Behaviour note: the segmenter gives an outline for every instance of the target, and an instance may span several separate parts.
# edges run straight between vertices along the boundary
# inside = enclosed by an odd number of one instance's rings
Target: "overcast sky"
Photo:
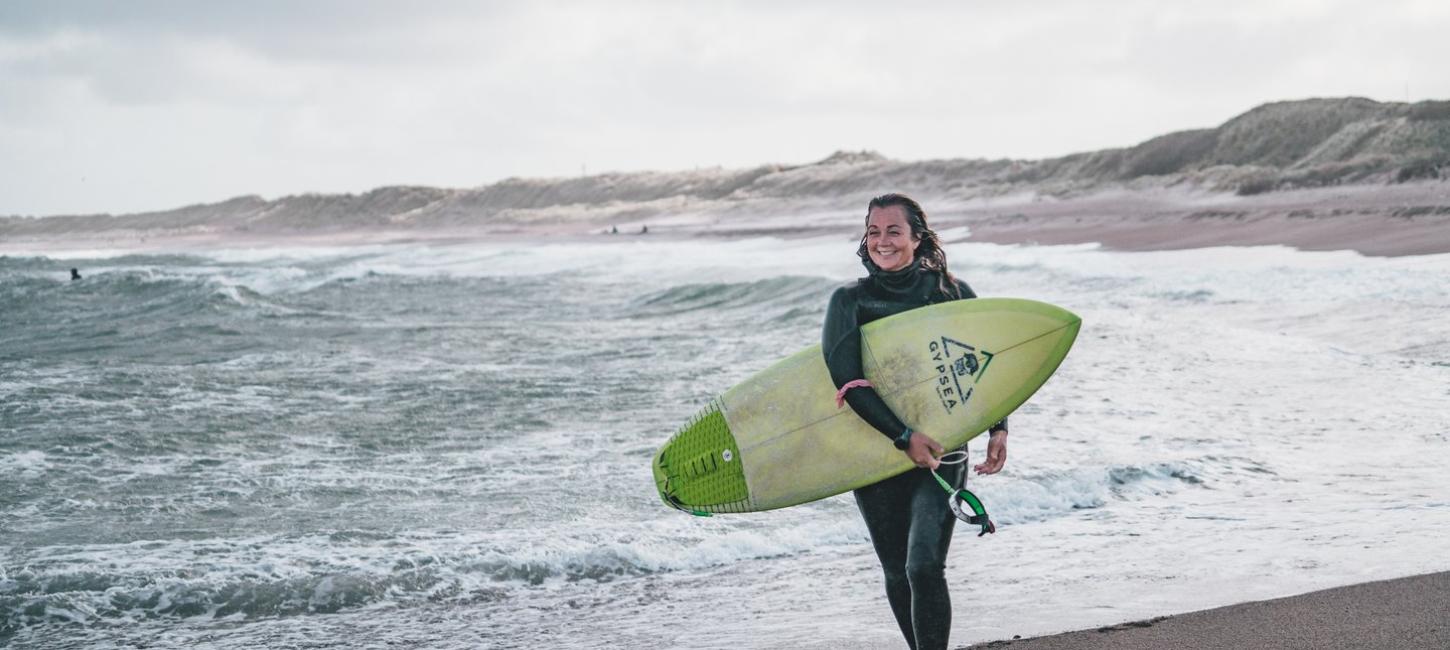
[[[1383,101],[1450,99],[1450,0],[1174,2],[1166,0],[991,2],[258,2],[7,2],[0,4],[0,215],[147,211],[256,193],[269,198],[301,192],[359,192],[383,185],[479,186],[511,176],[546,177],[605,172],[811,162],[840,149],[873,149],[895,159],[1039,157],[1128,145],[1171,131],[1213,126],[1263,102],[1321,96],[1362,96]]]

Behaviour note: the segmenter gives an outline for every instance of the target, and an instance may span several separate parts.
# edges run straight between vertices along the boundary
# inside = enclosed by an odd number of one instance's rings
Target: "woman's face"
[[[882,208],[871,208],[868,215],[865,239],[868,253],[872,262],[885,271],[897,271],[910,265],[914,258],[916,248],[920,245],[920,239],[913,236],[904,208],[893,205]]]

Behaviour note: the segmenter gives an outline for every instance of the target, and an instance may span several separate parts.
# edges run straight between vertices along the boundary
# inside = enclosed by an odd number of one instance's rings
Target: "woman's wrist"
[[[898,449],[904,451],[908,449],[913,432],[909,427],[904,429],[902,433],[893,440],[893,445]]]

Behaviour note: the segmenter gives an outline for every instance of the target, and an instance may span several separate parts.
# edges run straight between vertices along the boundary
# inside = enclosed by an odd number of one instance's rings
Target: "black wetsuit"
[[[950,602],[943,569],[955,521],[947,497],[927,469],[917,468],[853,492],[884,571],[887,596],[896,619],[911,649],[925,650],[946,647],[951,621]],[[875,320],[929,304],[977,297],[966,283],[957,279],[955,291],[946,294],[939,288],[940,274],[920,267],[920,260],[897,272],[884,272],[869,264],[871,275],[852,285],[838,289],[831,297],[823,330],[823,353],[833,381],[838,388],[851,380],[863,378],[860,327]],[[906,427],[871,387],[857,387],[846,392],[846,401],[862,419],[884,434],[880,444],[889,445]],[[940,466],[939,475],[960,487],[966,472],[966,463]],[[1006,419],[992,427],[993,431],[1006,429]]]

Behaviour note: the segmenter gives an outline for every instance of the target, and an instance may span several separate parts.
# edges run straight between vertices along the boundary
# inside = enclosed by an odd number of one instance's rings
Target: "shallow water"
[[[0,642],[17,647],[615,647],[761,648],[899,644],[864,530],[848,496],[769,513],[696,519],[662,507],[649,480],[649,454],[713,395],[817,339],[829,291],[860,274],[850,238],[659,241],[591,242],[211,251],[158,255],[79,254],[0,258]],[[1450,567],[1439,550],[1450,533],[1450,256],[1387,259],[1266,248],[1130,253],[1076,247],[1007,247],[958,241],[948,246],[953,268],[983,296],[1020,296],[1057,303],[1084,316],[1082,335],[1061,371],[1012,418],[1011,456],[1004,474],[972,482],[1002,527],[992,538],[958,534],[949,564],[958,643],[1061,630]],[[87,277],[67,282],[72,265]]]

